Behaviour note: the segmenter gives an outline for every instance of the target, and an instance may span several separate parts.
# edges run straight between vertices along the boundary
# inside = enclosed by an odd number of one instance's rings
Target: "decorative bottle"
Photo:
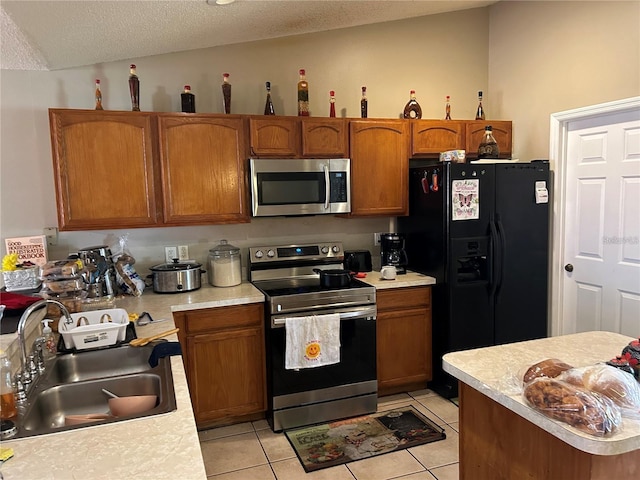
[[[266,91],[266,100],[264,112],[264,115],[275,115],[275,112],[271,97],[271,85],[269,81],[267,81],[266,83],[265,81]]]
[[[450,100],[450,96],[447,95],[446,97],[445,112],[445,120],[451,120],[451,111]]]
[[[185,85],[183,93],[181,93],[181,104],[182,112],[187,113],[196,113],[195,104],[195,95],[191,91],[190,85]]]
[[[485,120],[485,110],[484,110],[482,102],[483,98],[483,92],[479,90],[478,95],[478,105],[475,119],[478,120]]]
[[[309,116],[309,94],[308,83],[306,79],[306,73],[304,69],[299,69],[299,81],[297,85],[298,111],[298,116]]]
[[[410,99],[404,108],[403,116],[406,118],[420,119],[422,115],[422,111],[420,106],[416,99],[415,90],[410,90]]]
[[[335,104],[335,91],[331,90],[329,93],[330,97],[330,106],[329,117],[334,118],[336,117]]]
[[[227,115],[231,113],[231,85],[229,81],[229,73],[223,73],[223,82],[221,87],[223,94],[223,103],[224,111]]]
[[[492,133],[492,126],[487,125],[482,139],[478,148],[478,159],[489,158],[499,158],[499,148],[497,143]]]
[[[132,107],[132,111],[140,111],[139,100],[139,79],[136,73],[136,67],[135,63],[130,65],[129,87],[131,99]]]
[[[96,78],[95,83],[95,110],[103,110],[102,101],[102,96],[100,86],[100,80]]]
[[[0,351],[0,419],[7,420],[16,416],[17,412],[15,401],[15,390],[12,379],[11,362],[3,351]]]
[[[368,100],[366,94],[366,86],[362,86],[362,95],[360,103],[361,117],[362,118],[367,118],[368,112]]]

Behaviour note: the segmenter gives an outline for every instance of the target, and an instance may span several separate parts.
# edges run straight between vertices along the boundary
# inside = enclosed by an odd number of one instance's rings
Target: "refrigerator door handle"
[[[498,271],[498,253],[499,247],[498,243],[499,241],[497,229],[494,217],[491,214],[489,223],[490,229],[491,252],[490,269],[489,275],[490,287],[489,296],[492,298],[496,294],[497,284],[496,272]]]
[[[499,241],[496,276],[497,277],[495,295],[499,295],[502,283],[503,276],[505,249],[506,242],[503,224],[498,216],[496,216],[497,220],[497,229]]]

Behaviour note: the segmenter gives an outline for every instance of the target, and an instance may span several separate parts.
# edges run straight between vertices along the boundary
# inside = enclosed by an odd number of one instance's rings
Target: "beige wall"
[[[135,59],[52,72],[1,71],[0,82],[0,238],[40,234],[43,227],[57,225],[47,111],[50,107],[93,108],[94,78],[101,78],[106,109],[129,110],[127,89],[128,63],[136,63],[141,81],[141,103],[143,110],[178,111],[181,87],[188,82],[192,87],[199,112],[221,112],[221,73],[230,72],[233,87],[232,112],[258,114],[264,109],[264,81],[271,80],[277,114],[295,114],[295,89],[298,68],[307,68],[311,91],[311,111],[314,116],[328,115],[328,90],[336,90],[338,115],[359,116],[360,86],[367,85],[370,117],[398,117],[408,98],[409,89],[415,89],[425,118],[443,118],[445,95],[451,95],[453,118],[473,118],[478,90],[484,90],[489,118],[514,119],[514,155],[524,160],[548,157],[548,116],[552,112],[639,94],[638,2],[523,2],[503,1],[491,7],[296,37]],[[209,249],[223,237],[239,247],[284,241],[342,240],[347,248],[373,248],[371,233],[392,229],[393,218],[345,220],[328,217],[307,218],[257,219],[246,225],[212,226],[129,230],[130,248],[141,270],[163,261],[163,245],[189,244],[192,257],[203,262]],[[76,248],[103,243],[115,247],[121,231],[61,232],[58,246],[50,249],[51,258],[62,258]]]
[[[640,95],[640,1],[538,2],[502,1],[490,7],[489,86],[488,110],[490,115],[512,119],[514,131],[514,155],[524,160],[549,157],[549,117],[552,113]]]

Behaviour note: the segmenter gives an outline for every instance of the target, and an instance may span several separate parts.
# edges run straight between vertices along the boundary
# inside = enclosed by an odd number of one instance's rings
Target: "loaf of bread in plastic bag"
[[[531,365],[523,376],[523,382],[526,384],[537,378],[542,377],[555,378],[563,372],[573,368],[572,366],[558,359],[553,358],[549,358]]]

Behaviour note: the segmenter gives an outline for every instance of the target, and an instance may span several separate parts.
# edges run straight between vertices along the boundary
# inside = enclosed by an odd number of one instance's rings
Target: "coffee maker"
[[[381,246],[381,266],[391,265],[396,267],[397,274],[405,274],[408,262],[405,247],[405,240],[403,234],[393,233],[383,233],[380,238]]]

